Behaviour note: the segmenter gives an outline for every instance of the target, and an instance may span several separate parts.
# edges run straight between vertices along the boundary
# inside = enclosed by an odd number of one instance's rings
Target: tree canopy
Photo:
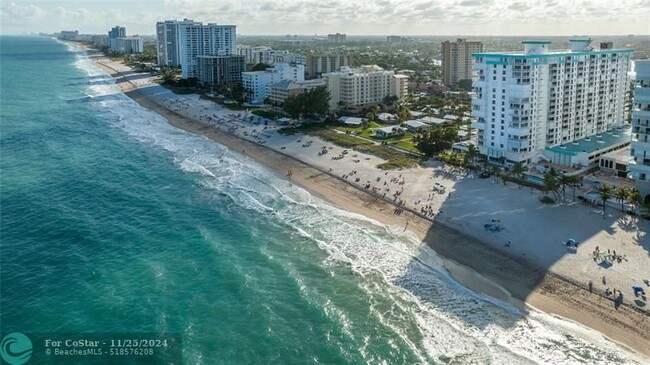
[[[267,68],[271,68],[273,66],[263,63],[259,62],[261,63],[256,64],[252,67],[251,71],[263,71],[267,69]]]
[[[415,135],[413,140],[415,143],[416,147],[426,155],[431,156],[440,152],[451,148],[457,137],[458,133],[458,126],[454,125],[447,126],[443,126],[435,127],[428,131]]]
[[[323,114],[327,112],[328,107],[328,103],[330,99],[330,93],[326,86],[320,86],[310,90],[288,98],[284,103],[284,111],[293,118],[298,118],[301,116],[319,114]]]

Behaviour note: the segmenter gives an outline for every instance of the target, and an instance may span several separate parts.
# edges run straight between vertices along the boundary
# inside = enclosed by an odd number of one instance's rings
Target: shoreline
[[[607,338],[641,355],[650,357],[650,327],[647,316],[632,307],[625,305],[613,312],[611,300],[595,293],[590,293],[586,287],[543,269],[535,267],[529,261],[495,250],[490,246],[450,225],[424,218],[407,209],[399,216],[393,215],[394,205],[346,181],[288,155],[215,128],[211,125],[177,114],[143,95],[131,81],[119,71],[93,60],[112,74],[125,94],[142,106],[166,118],[170,125],[188,132],[202,135],[235,151],[245,150],[246,155],[273,171],[281,177],[288,168],[294,171],[291,180],[312,194],[340,208],[363,215],[387,225],[402,226],[408,221],[408,229],[417,235],[420,241],[432,249],[443,259],[445,267],[453,279],[470,289],[510,303],[524,311],[529,307],[548,314],[561,317],[598,331]]]

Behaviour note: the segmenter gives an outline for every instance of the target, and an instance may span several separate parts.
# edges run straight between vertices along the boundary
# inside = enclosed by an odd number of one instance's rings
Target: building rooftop
[[[579,153],[585,153],[592,154],[598,151],[618,145],[622,145],[631,142],[631,126],[627,125],[625,126],[618,127],[606,132],[577,140],[575,141],[552,147],[548,147],[545,149],[555,152],[563,154],[575,155]]]
[[[433,124],[437,125],[449,123],[449,120],[433,117],[427,117],[429,116],[418,119],[420,121],[427,124]]]
[[[618,163],[629,164],[634,163],[634,158],[631,154],[631,147],[627,145],[627,147],[613,151],[603,155],[602,157],[610,159]]]
[[[524,44],[550,44],[553,42],[546,40],[525,40],[520,43]]]
[[[472,57],[476,58],[481,57],[488,57],[492,58],[496,57],[501,58],[545,58],[565,56],[574,56],[595,54],[624,53],[631,53],[635,51],[632,49],[609,49],[585,51],[572,51],[568,49],[564,50],[549,51],[545,53],[526,54],[522,52],[500,52],[478,53],[472,53]]]
[[[422,121],[416,120],[408,120],[404,122],[407,126],[414,128],[430,128],[431,126],[429,124],[421,122]]]
[[[353,125],[358,126],[363,124],[363,122],[362,118],[346,116],[342,116],[337,120],[347,125]]]

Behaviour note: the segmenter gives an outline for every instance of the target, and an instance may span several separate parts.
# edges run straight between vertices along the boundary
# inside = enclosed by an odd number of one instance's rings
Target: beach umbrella
[[[642,287],[638,286],[634,286],[632,287],[635,293],[636,294],[640,294],[638,293],[645,294],[644,289]]]

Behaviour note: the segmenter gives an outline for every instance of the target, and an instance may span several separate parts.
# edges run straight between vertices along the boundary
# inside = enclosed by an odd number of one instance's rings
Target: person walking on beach
[[[406,221],[406,224],[403,232],[405,232],[407,230],[409,223],[410,222]]]

